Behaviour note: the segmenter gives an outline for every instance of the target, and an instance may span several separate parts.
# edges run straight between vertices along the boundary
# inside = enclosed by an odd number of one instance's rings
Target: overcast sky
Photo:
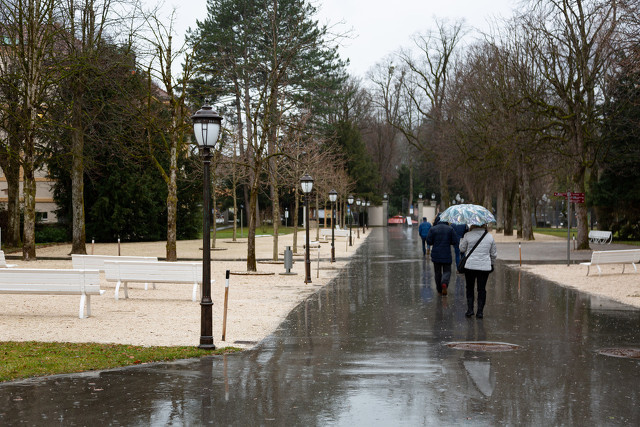
[[[367,70],[389,54],[401,47],[408,47],[411,43],[411,36],[418,32],[423,33],[434,28],[434,18],[454,20],[463,19],[471,27],[479,28],[486,31],[495,17],[509,17],[519,0],[329,0],[311,0],[319,9],[318,19],[321,23],[333,26],[336,32],[351,31],[352,37],[343,41],[340,51],[341,57],[350,59],[349,72],[354,75],[364,76]],[[173,6],[177,7],[177,34],[182,37],[188,27],[195,27],[196,18],[202,20],[206,15],[206,0],[165,0],[165,10],[169,12]],[[152,0],[145,0],[149,4],[158,2]]]

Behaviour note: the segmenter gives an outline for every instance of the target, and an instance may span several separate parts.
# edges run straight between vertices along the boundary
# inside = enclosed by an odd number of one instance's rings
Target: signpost
[[[567,208],[567,225],[568,229],[567,238],[567,266],[571,265],[570,264],[570,254],[571,232],[571,224],[572,220],[571,211],[571,203],[585,203],[585,193],[573,193],[569,191],[565,192],[554,192],[554,196],[558,197],[562,197],[568,201]]]

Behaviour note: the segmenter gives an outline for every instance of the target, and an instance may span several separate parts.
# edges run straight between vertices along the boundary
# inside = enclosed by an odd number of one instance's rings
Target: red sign
[[[585,203],[585,193],[581,192],[580,193],[576,192],[577,193],[570,193],[570,202],[573,203]],[[567,193],[565,192],[554,192],[554,196],[558,197],[567,198]]]

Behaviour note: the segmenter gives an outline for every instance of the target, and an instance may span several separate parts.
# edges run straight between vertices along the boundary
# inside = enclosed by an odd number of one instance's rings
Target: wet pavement
[[[464,279],[454,273],[448,297],[436,294],[431,263],[422,258],[416,230],[393,227],[373,230],[354,261],[337,279],[295,309],[274,335],[259,344],[256,349],[239,354],[0,384],[0,425],[203,425],[437,425],[640,425],[640,360],[599,354],[605,348],[640,348],[640,310],[585,295],[499,265],[489,279],[485,319],[465,318]],[[483,351],[452,348],[459,342],[481,342]],[[488,342],[513,344],[506,352],[504,346],[491,347]]]

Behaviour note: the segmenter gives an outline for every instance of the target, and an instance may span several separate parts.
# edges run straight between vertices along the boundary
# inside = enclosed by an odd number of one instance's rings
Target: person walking
[[[434,220],[434,224],[430,229],[427,236],[427,244],[431,246],[431,257],[434,267],[434,273],[436,284],[436,288],[439,294],[447,295],[447,289],[450,281],[452,257],[451,252],[451,246],[457,246],[459,242],[458,236],[451,226],[446,222],[441,222],[439,214]]]
[[[489,275],[492,271],[497,255],[497,248],[494,240],[492,236],[488,231],[486,225],[472,225],[459,244],[460,250],[462,253],[470,252],[469,256],[465,263],[465,277],[466,287],[467,309],[465,316],[470,318],[474,313],[474,306],[475,288],[477,284],[477,310],[475,313],[477,318],[483,318],[483,312],[486,301],[486,286]]]
[[[431,223],[428,222],[426,217],[423,217],[422,223],[420,223],[418,231],[420,236],[422,240],[422,246],[423,256],[425,256],[430,253],[430,245],[426,244],[426,241],[428,233],[431,227]]]
[[[468,226],[465,224],[453,224],[452,227],[456,232],[460,241],[463,238],[465,234],[468,230]],[[461,257],[460,254],[460,249],[458,244],[454,248],[455,255],[456,269],[458,269]]]

